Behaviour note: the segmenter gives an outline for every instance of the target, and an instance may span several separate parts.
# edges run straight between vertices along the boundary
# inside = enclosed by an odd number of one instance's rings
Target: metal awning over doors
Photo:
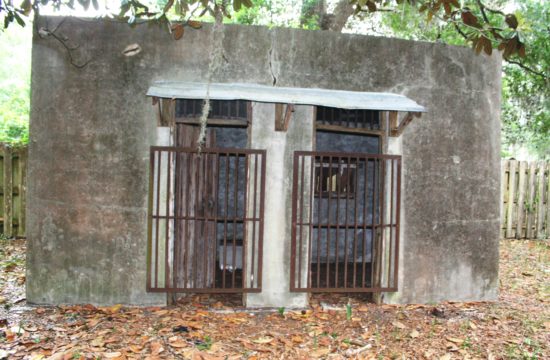
[[[425,108],[406,96],[392,93],[376,92],[365,92],[312,88],[278,87],[254,84],[236,83],[210,83],[212,84],[189,82],[160,81],[155,83],[149,88],[147,95],[153,97],[175,99],[204,99],[208,98],[214,100],[246,100],[260,102],[321,106],[348,109],[357,109],[391,111],[419,113],[426,112]]]

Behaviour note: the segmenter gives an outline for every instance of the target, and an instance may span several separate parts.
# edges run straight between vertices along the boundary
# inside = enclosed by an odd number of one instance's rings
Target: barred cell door
[[[199,153],[196,148],[182,147],[151,147],[150,168],[149,233],[147,290],[153,292],[216,292],[256,292],[261,290],[262,245],[265,174],[265,150],[204,148]]]
[[[397,291],[399,237],[399,217],[401,162],[401,156],[372,154],[298,151],[294,154],[291,258],[291,279],[290,290],[297,292],[368,292]]]

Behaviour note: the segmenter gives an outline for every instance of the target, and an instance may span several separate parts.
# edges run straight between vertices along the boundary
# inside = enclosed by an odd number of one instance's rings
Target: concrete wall
[[[250,143],[251,148],[267,149],[266,158],[266,183],[263,248],[263,269],[262,292],[257,294],[246,294],[246,305],[250,307],[278,307],[295,308],[307,306],[307,296],[303,293],[289,293],[290,275],[291,232],[292,228],[291,220],[292,196],[292,170],[294,151],[299,150],[313,150],[313,130],[314,112],[312,106],[296,106],[291,123],[287,132],[276,132],[274,128],[275,104],[253,103]],[[308,258],[305,251],[304,259]]]
[[[148,171],[148,149],[155,141],[156,116],[150,100],[144,94],[154,80],[206,81],[211,42],[209,25],[198,31],[189,29],[181,41],[172,41],[162,28],[140,25],[133,29],[122,23],[106,21],[66,19],[55,32],[80,48],[71,53],[77,63],[90,62],[82,69],[71,65],[67,51],[51,37],[41,38],[36,34],[40,27],[55,29],[61,18],[37,18],[33,48],[31,124],[31,139],[29,159],[28,250],[27,300],[34,303],[162,303],[166,297],[145,293],[146,216]],[[499,128],[500,58],[475,55],[470,49],[426,43],[332,33],[256,27],[225,26],[223,46],[224,61],[212,78],[214,82],[246,82],[282,86],[317,87],[333,89],[394,92],[407,95],[428,108],[428,113],[413,121],[403,135],[402,263],[400,269],[400,291],[386,301],[423,302],[443,300],[494,299],[497,287],[499,207]],[[142,48],[137,55],[128,57],[123,54],[124,47],[136,43]]]

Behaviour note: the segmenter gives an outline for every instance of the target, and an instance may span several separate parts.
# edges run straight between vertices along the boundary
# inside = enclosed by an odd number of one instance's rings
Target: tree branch
[[[355,11],[354,5],[348,0],[340,0],[336,6],[333,13],[333,17],[331,22],[328,27],[328,30],[336,31],[341,32],[345,26],[348,20]]]
[[[453,24],[456,30],[464,39],[468,40],[468,38],[467,34],[465,34],[459,26],[458,23],[454,22],[453,23]]]
[[[487,24],[490,24],[490,22],[485,11],[485,7],[481,0],[477,0],[477,3],[479,7],[483,18]]]
[[[512,64],[516,65],[525,70],[535,75],[542,77],[542,78],[547,80],[550,79],[550,76],[547,75],[542,72],[540,72],[518,61],[504,58],[504,60],[509,63]]]

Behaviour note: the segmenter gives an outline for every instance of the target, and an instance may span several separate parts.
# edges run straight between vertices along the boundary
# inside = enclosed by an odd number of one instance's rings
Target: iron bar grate
[[[399,232],[401,157],[392,155],[299,151],[294,154],[291,260],[291,291],[328,292],[362,292],[395,291],[397,287]]]
[[[169,147],[150,147],[150,171],[147,282],[147,290],[151,292],[192,292],[197,293],[216,292],[258,292],[261,288],[264,201],[265,183],[265,150],[205,148],[199,154],[196,149]]]

